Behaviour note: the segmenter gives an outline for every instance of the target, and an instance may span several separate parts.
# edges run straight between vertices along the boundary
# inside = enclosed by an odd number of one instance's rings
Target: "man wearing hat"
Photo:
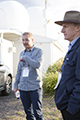
[[[78,11],[67,11],[64,16],[64,20],[62,21],[56,21],[55,23],[62,26],[62,30],[61,31],[64,35],[64,39],[69,41],[70,42],[68,51],[64,59],[63,64],[61,70],[61,75],[58,82],[57,86],[55,88],[55,102],[57,107],[61,112],[64,120],[80,120],[80,12]]]

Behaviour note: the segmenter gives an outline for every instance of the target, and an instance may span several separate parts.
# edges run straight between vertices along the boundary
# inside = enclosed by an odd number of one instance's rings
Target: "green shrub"
[[[53,72],[49,73],[48,74],[46,73],[43,78],[43,88],[44,94],[51,94],[49,95],[54,94],[54,88],[56,84],[58,76],[58,72],[53,73]]]
[[[63,62],[63,58],[60,58],[60,59],[56,61],[53,65],[49,65],[49,66],[46,72],[49,73],[50,72],[54,72],[55,74],[56,71],[60,72],[61,71],[61,67]]]
[[[58,72],[60,72],[63,61],[63,58],[60,58],[60,59],[53,64],[54,65],[49,65],[49,66],[45,74],[42,79],[43,81],[43,88],[44,94],[49,94],[49,95],[53,94],[53,96],[55,91],[54,88],[57,82],[58,76]]]

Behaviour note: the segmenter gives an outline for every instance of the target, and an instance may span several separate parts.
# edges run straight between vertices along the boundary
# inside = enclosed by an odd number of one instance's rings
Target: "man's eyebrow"
[[[24,39],[24,38],[21,40],[30,40],[28,38]]]

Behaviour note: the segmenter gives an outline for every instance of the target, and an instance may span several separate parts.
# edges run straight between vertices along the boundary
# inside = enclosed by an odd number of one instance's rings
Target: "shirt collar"
[[[33,46],[28,52],[30,52],[33,50],[34,46],[33,44]],[[25,48],[24,52],[27,52],[27,51]]]
[[[73,46],[80,36],[75,39],[70,43],[71,47]]]

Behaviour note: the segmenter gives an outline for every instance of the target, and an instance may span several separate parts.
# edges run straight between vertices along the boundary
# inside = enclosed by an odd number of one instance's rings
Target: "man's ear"
[[[76,26],[76,30],[79,31],[80,31],[80,24]]]

